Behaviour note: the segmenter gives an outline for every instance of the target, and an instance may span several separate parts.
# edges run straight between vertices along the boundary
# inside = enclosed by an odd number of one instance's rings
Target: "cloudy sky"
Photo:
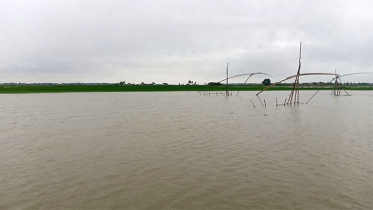
[[[214,0],[34,0],[0,0],[0,82],[115,82],[124,81],[132,83],[168,82],[172,84],[185,83],[189,80],[202,84],[224,78],[226,65],[228,62],[230,75],[255,72],[264,72],[273,75],[272,82],[296,74],[298,65],[299,43],[302,42],[302,73],[322,72],[346,74],[357,72],[373,72],[373,0],[313,1],[236,0],[232,1]],[[373,75],[357,75],[343,78],[342,82],[373,82]],[[318,81],[329,81],[331,77],[319,76],[301,77],[301,82]],[[256,75],[249,82],[261,82],[265,77]],[[247,78],[239,78],[233,82],[242,82]]]

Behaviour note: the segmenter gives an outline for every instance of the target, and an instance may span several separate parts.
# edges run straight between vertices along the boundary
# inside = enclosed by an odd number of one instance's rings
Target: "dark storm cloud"
[[[260,71],[270,73],[278,80],[296,73],[298,63],[299,41],[303,41],[302,72],[332,72],[336,69],[341,73],[373,71],[372,57],[373,5],[372,1],[240,1],[111,1],[45,1],[41,0],[31,1],[8,0],[0,2],[0,25],[2,29],[0,36],[0,64],[1,82],[115,82],[123,80],[130,82],[155,82],[184,83],[189,80],[198,81],[203,83],[224,77],[226,63],[230,62],[230,74],[235,74]],[[372,81],[372,77],[358,76],[350,81]],[[260,81],[264,78],[257,78],[256,82]]]

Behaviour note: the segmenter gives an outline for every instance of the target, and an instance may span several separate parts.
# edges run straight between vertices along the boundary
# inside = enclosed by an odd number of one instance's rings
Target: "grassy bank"
[[[165,91],[225,91],[225,86],[192,85],[121,85],[123,86],[117,85],[51,85],[45,86],[11,85],[7,86],[3,85],[5,86],[0,86],[0,94],[4,94],[33,93],[47,93],[70,92],[142,92]],[[259,91],[265,88],[267,86],[259,85],[246,85],[244,86],[229,86],[229,91]],[[373,90],[373,86],[356,86],[354,87],[346,87],[346,90]],[[275,86],[267,90],[291,90],[292,86]],[[310,86],[310,87],[305,86],[300,88],[302,90],[319,90],[319,87]],[[322,88],[325,90],[331,90],[332,86]]]

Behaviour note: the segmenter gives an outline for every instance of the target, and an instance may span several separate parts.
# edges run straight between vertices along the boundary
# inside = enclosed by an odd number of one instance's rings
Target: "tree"
[[[269,86],[271,84],[271,80],[269,79],[264,79],[262,82],[263,85]]]

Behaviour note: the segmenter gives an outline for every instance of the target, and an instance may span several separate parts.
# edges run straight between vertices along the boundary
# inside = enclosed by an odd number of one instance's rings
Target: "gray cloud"
[[[153,1],[139,0],[113,1],[91,1],[77,0],[50,1],[2,0],[0,4],[0,26],[2,30],[0,34],[0,82],[117,82],[123,80],[136,83],[143,82],[155,82],[184,83],[190,79],[202,83],[221,79],[225,74],[226,63],[230,63],[230,75],[258,71],[269,73],[274,76],[273,80],[279,80],[296,73],[298,63],[299,41],[303,41],[302,72],[332,72],[336,69],[340,74],[373,71],[373,39],[371,35],[373,31],[373,4],[370,0],[362,1],[246,1],[169,1],[165,0]],[[345,77],[343,81],[354,81],[373,82],[371,75]],[[321,80],[326,81],[323,77],[301,78],[305,81]],[[259,82],[264,78],[258,76],[251,81]]]

